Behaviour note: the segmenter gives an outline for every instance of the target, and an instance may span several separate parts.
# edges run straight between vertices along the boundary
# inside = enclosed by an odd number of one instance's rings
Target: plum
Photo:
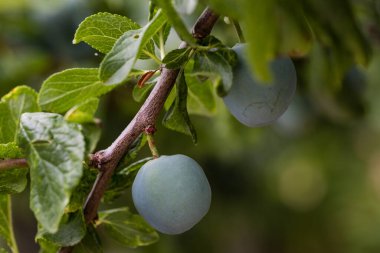
[[[245,56],[245,44],[237,44],[232,48],[237,54],[238,58],[238,62],[234,69],[233,76],[233,84],[228,94],[223,99],[226,106],[231,113],[236,119],[245,125],[250,127],[254,127],[267,125],[278,119],[286,110],[290,104],[295,93],[297,80],[296,71],[292,61],[289,57],[283,57],[273,60],[270,64],[270,68],[272,75],[272,80],[270,84],[261,83],[256,79],[249,66]]]
[[[180,154],[168,156],[161,156],[144,164],[137,174],[132,186],[132,195],[135,206],[140,215],[153,227],[159,231],[166,234],[179,234],[188,230],[201,220],[208,211],[210,206],[211,198],[211,191],[209,183],[201,167],[191,158]]]

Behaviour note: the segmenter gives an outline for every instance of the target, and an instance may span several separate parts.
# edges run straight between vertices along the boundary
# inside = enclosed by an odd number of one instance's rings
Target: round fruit
[[[204,215],[208,212],[211,200],[211,190],[207,179],[201,167],[192,159],[184,155],[179,154],[168,156],[160,156],[159,158],[149,161],[139,170],[132,186],[132,195],[135,206],[140,215],[153,227],[159,231],[166,234],[177,234],[182,233],[188,230],[201,220]]]
[[[245,44],[238,44],[232,48],[237,54],[238,58],[238,62],[234,69],[233,76],[233,84],[228,94],[223,98],[225,104],[231,113],[242,123],[250,127],[263,126],[271,123],[280,117],[284,113],[291,102],[295,93],[297,80],[295,68],[290,58],[286,57],[275,59],[270,64],[270,69],[272,73],[272,82],[268,84],[259,83],[253,75],[245,57]]]

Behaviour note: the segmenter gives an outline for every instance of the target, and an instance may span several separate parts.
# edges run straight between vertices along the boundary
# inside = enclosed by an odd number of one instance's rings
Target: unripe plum
[[[201,167],[191,158],[180,154],[168,156],[161,156],[144,164],[137,174],[132,186],[132,195],[135,206],[140,215],[153,227],[159,231],[166,234],[177,234],[182,233],[188,230],[198,223],[209,210],[211,199],[211,190],[207,179]]]
[[[272,82],[268,84],[260,83],[252,73],[245,56],[245,44],[238,44],[232,48],[237,54],[238,58],[238,62],[234,69],[233,76],[233,84],[228,94],[223,99],[225,104],[231,113],[242,123],[250,127],[263,126],[271,123],[280,117],[286,110],[290,104],[295,93],[297,80],[295,68],[291,59],[288,57],[277,58],[270,63],[270,68],[272,75]]]

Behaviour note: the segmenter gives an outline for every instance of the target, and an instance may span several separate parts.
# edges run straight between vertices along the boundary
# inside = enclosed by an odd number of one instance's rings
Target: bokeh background
[[[126,249],[105,235],[101,234],[106,252],[154,252],[177,253],[197,252],[222,253],[375,253],[380,252],[380,53],[379,22],[375,20],[372,35],[373,57],[368,67],[353,66],[347,73],[339,89],[331,90],[310,85],[313,76],[308,68],[308,58],[295,60],[298,74],[298,88],[296,97],[286,113],[272,126],[250,129],[238,123],[225,109],[222,100],[218,100],[218,112],[211,118],[192,116],[192,120],[198,132],[199,142],[195,146],[189,137],[165,129],[159,123],[156,141],[161,154],[182,153],[192,157],[202,165],[209,179],[213,192],[212,206],[206,217],[191,230],[181,235],[173,236],[161,235],[160,241],[153,245],[136,249]],[[96,67],[103,57],[85,44],[73,45],[72,40],[77,26],[86,16],[102,11],[126,15],[142,25],[147,21],[147,1],[101,0],[0,0],[0,97],[17,85],[26,84],[38,90],[43,80],[53,73],[67,68],[80,67]],[[140,105],[133,101],[131,94],[133,82],[115,90],[102,98],[98,116],[103,122],[103,133],[98,149],[107,147],[133,117]],[[16,226],[16,236],[22,252],[38,252],[38,247],[34,242],[36,223],[29,209],[27,190],[24,194],[14,196],[14,222]],[[228,45],[233,46],[237,41],[233,28],[221,19],[212,33]],[[133,207],[129,191],[113,205]],[[168,43],[168,49],[177,48],[179,41],[173,33]],[[185,21],[190,25],[202,10],[202,5]],[[143,150],[141,157],[149,155],[149,150]],[[380,13],[380,4],[374,12]]]

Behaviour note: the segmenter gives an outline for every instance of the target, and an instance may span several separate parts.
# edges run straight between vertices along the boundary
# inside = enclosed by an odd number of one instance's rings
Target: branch
[[[18,158],[20,159],[12,159],[0,160],[0,171],[5,170],[17,168],[26,168],[28,167],[27,160],[23,158]]]
[[[128,150],[136,138],[149,126],[154,126],[158,117],[169,94],[176,81],[180,69],[166,69],[164,66],[159,80],[142,106],[135,116],[125,129],[113,143],[106,149],[98,152],[93,155],[89,164],[100,170],[92,189],[84,205],[84,216],[87,224],[92,222],[97,216],[97,211],[102,197],[106,189],[108,183],[117,165],[123,156]],[[219,16],[213,12],[208,8],[206,8],[194,25],[192,33],[194,38],[201,39],[209,35]],[[71,252],[71,249],[63,248],[59,252]],[[182,42],[179,48],[187,47],[186,43]]]

